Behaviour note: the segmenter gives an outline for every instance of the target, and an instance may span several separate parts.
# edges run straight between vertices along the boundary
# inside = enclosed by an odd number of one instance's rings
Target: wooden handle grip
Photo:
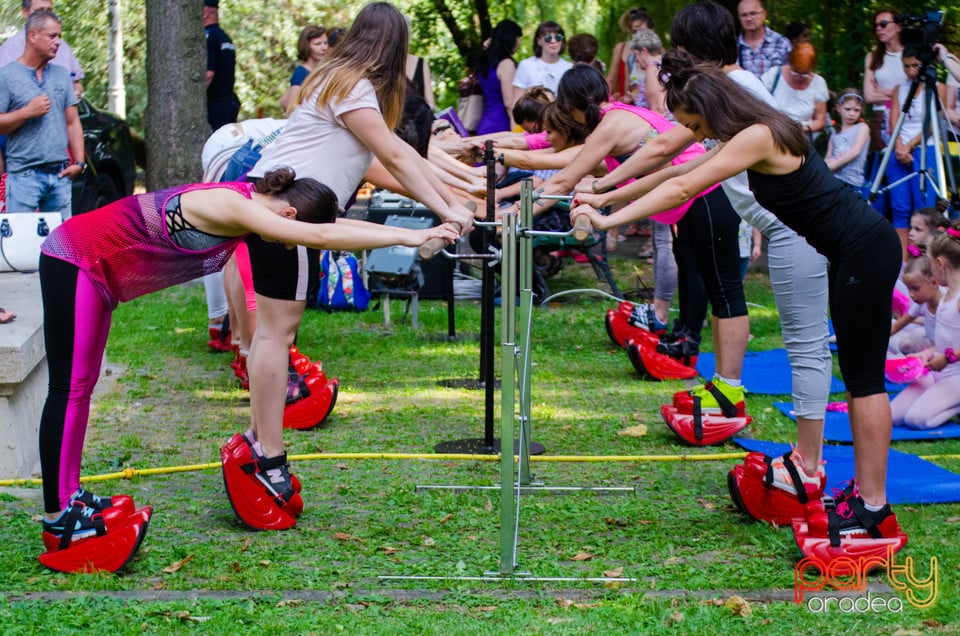
[[[592,226],[588,216],[578,216],[575,222],[572,235],[575,240],[582,242],[589,238],[592,231]]]

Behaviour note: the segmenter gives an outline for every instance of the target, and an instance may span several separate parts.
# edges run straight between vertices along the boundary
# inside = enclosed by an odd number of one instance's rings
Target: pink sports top
[[[647,122],[653,129],[649,138],[665,132],[676,126],[660,114],[645,108],[618,102],[610,102],[605,108],[601,109],[601,118],[611,110],[625,110]],[[666,224],[674,224],[682,218],[697,197],[702,196],[717,188],[720,184],[714,184],[686,202],[677,207],[652,215],[653,220]],[[670,162],[675,166],[686,162],[706,152],[705,148],[699,143],[692,143]],[[618,156],[607,156],[604,160],[608,171],[612,171],[634,153]],[[618,187],[628,184],[636,179],[630,179],[622,183]],[[644,140],[638,147],[643,146]]]
[[[222,269],[229,257],[245,237],[214,237],[209,248],[195,251],[178,247],[170,238],[167,227],[165,210],[168,202],[182,194],[193,191],[214,188],[230,189],[250,198],[253,185],[249,183],[227,182],[192,184],[126,197],[94,211],[70,218],[51,233],[41,246],[42,253],[75,265],[88,274],[112,306]]]

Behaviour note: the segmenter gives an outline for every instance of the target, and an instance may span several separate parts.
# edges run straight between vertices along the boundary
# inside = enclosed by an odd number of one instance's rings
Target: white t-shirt
[[[345,125],[341,118],[344,113],[366,108],[381,112],[373,86],[367,79],[361,79],[344,100],[330,102],[318,110],[315,103],[323,84],[307,99],[297,106],[291,114],[286,127],[277,140],[264,149],[262,157],[250,173],[251,177],[261,177],[268,171],[283,166],[293,167],[297,176],[313,178],[333,189],[341,206],[347,203],[372,162],[373,154]]]
[[[886,52],[881,66],[874,71],[874,79],[878,86],[884,89],[891,89],[903,82],[906,81],[907,77],[902,65],[902,50],[895,52]]]
[[[807,124],[813,119],[816,102],[828,102],[829,95],[826,83],[822,76],[815,74],[807,88],[800,90],[790,87],[784,76],[789,70],[784,71],[782,65],[765,71],[761,79],[764,85],[773,96],[777,104],[778,109],[800,124]],[[776,79],[779,72],[779,80]]]
[[[561,58],[557,62],[550,64],[537,57],[530,57],[521,61],[517,67],[513,82],[514,87],[525,89],[537,86],[542,86],[550,90],[556,95],[561,76],[573,66],[572,62]]]

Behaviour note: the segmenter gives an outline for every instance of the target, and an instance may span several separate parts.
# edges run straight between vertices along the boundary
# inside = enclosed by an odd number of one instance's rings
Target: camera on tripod
[[[893,20],[901,26],[900,40],[905,49],[912,49],[916,51],[919,60],[925,66],[931,66],[936,60],[936,54],[933,49],[933,45],[937,42],[943,28],[944,18],[944,10],[931,10],[922,15],[897,14]]]

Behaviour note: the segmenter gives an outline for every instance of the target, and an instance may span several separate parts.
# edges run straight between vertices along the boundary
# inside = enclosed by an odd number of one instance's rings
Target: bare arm
[[[589,205],[579,205],[571,211],[571,220],[575,222],[577,217],[586,215],[595,229],[607,229],[642,219],[685,203],[709,187],[758,164],[763,164],[787,172],[786,166],[796,169],[793,163],[799,163],[799,159],[784,154],[775,148],[769,130],[763,125],[753,125],[738,134],[715,152],[710,153],[710,157],[685,174],[671,178],[644,196],[608,216],[601,215]]]
[[[393,245],[416,247],[434,237],[450,242],[456,240],[458,234],[451,224],[445,224],[425,230],[411,230],[356,220],[342,219],[332,223],[314,224],[293,220],[297,210],[288,206],[276,211],[235,191],[223,188],[213,188],[185,193],[181,199],[183,212],[187,220],[202,231],[222,236],[239,236],[252,232],[265,238],[289,245],[302,245],[318,249],[371,249]]]
[[[458,201],[425,164],[425,160],[387,128],[386,124],[379,112],[370,108],[363,108],[343,113],[341,117],[346,126],[366,147],[370,149],[388,171],[420,202],[433,211],[444,220],[459,222],[466,232],[472,225],[473,215]]]
[[[892,96],[892,89],[883,89],[876,83],[874,71],[870,69],[873,52],[867,54],[865,61],[865,66],[863,90],[864,98],[867,103],[878,105],[884,105]]]
[[[618,203],[629,202],[645,195],[658,186],[670,179],[689,172],[706,161],[719,150],[719,145],[710,151],[682,164],[659,169],[628,184],[605,193],[595,194],[588,192],[578,192],[576,196],[577,202],[584,203],[597,209]]]
[[[554,169],[559,170],[569,165],[581,150],[582,146],[578,145],[569,147],[560,151],[553,151],[548,149],[536,150],[511,150],[495,151],[495,154],[502,154],[505,165],[526,170],[547,170]]]
[[[957,87],[952,87],[948,84],[947,88],[953,90],[948,90],[944,102],[944,113],[951,125],[955,127],[960,126],[960,112],[957,108]]]
[[[823,131],[826,127],[826,102],[815,102],[815,107],[812,119],[806,124],[808,131],[813,132]]]
[[[653,171],[670,161],[697,139],[687,128],[678,125],[646,142],[643,147],[637,150],[628,160],[606,175],[596,180],[595,189],[599,192],[613,188],[628,180]]]
[[[74,162],[83,162],[85,159],[85,151],[82,126],[80,122],[77,107],[75,106],[68,106],[64,111],[66,122],[66,129],[70,154]],[[74,163],[59,173],[59,177],[68,176],[73,179],[81,175],[83,170]]]
[[[0,134],[7,134],[17,130],[25,123],[31,119],[44,116],[49,111],[51,106],[49,98],[46,94],[41,94],[31,100],[28,104],[21,108],[5,113],[0,114]]]
[[[289,108],[294,102],[302,86],[298,85],[289,86],[280,98],[279,103],[281,109],[284,113],[288,113]]]

